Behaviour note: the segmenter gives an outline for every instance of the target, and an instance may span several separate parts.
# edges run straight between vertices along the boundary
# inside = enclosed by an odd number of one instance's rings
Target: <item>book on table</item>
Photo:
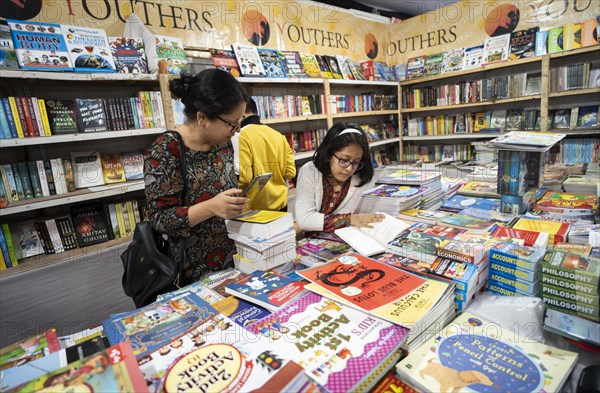
[[[566,136],[566,134],[536,132],[512,131],[490,141],[489,144],[495,148],[506,150],[529,151],[537,151],[542,152],[547,150]]]
[[[500,391],[509,390],[535,392],[541,391],[554,392],[560,390],[578,360],[578,354],[553,347],[524,337],[498,324],[465,311],[438,334],[428,340],[397,364],[396,370],[400,377],[419,390],[441,392]]]
[[[244,236],[264,239],[268,239],[287,230],[293,226],[293,218],[291,213],[265,210],[250,210],[229,220],[225,221],[228,232],[238,234]]]

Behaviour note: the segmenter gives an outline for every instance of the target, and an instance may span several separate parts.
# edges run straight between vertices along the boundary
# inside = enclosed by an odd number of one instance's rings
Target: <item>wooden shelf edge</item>
[[[96,140],[140,136],[153,135],[162,133],[166,131],[166,127],[159,127],[161,128],[139,129],[99,132],[78,133],[59,135],[34,137],[30,138],[22,138],[0,139],[0,147],[6,147],[25,146],[49,144],[59,143],[78,142],[92,140]]]
[[[0,271],[0,279],[17,276],[19,274],[43,268],[70,261],[76,257],[84,255],[90,255],[99,252],[103,252],[112,247],[127,244],[132,240],[132,235],[123,238],[115,239],[105,242],[82,248],[78,248],[60,253],[47,255],[43,254],[24,259],[20,261],[18,266],[13,267]]]
[[[364,85],[369,85],[390,86],[397,86],[399,81],[379,81],[363,80],[329,79],[329,83],[332,85],[338,84],[353,85],[363,86]]]
[[[273,124],[293,122],[297,122],[317,120],[327,119],[327,114],[317,114],[315,115],[310,115],[290,117],[276,118],[268,118],[260,120],[264,124]]]
[[[332,116],[334,118],[358,117],[369,116],[374,115],[372,116],[383,115],[398,115],[398,109],[393,109],[391,110],[379,110],[371,111],[351,112],[347,112],[333,113]]]
[[[12,202],[5,208],[0,210],[0,216],[4,217],[10,215],[30,211],[38,210],[50,207],[80,202],[137,191],[144,189],[144,180],[134,180],[136,181],[117,183],[78,190],[73,192],[45,197],[30,199],[24,201]]]
[[[403,136],[402,139],[404,141],[415,141],[438,140],[461,139],[477,139],[494,138],[503,135],[498,133],[469,133],[465,134],[451,134],[447,135],[411,136]]]
[[[550,59],[554,59],[563,57],[570,56],[592,52],[599,51],[600,47],[597,45],[594,45],[590,46],[557,52],[549,54]]]
[[[18,79],[35,79],[54,80],[85,81],[106,81],[110,82],[119,81],[144,82],[153,81],[157,81],[158,77],[157,74],[135,74],[113,73],[83,73],[63,71],[20,70],[14,69],[16,70],[3,69],[1,76],[3,78]]]
[[[373,141],[369,142],[369,146],[372,147],[374,147],[389,144],[394,143],[398,143],[400,142],[399,135],[398,137],[383,139],[384,140]]]
[[[250,77],[238,77],[237,80],[241,83],[257,83],[286,84],[297,84],[306,83],[323,84],[323,78],[272,78]]]
[[[541,100],[541,94],[537,94],[533,95],[511,98],[500,99],[493,101],[484,101],[472,103],[441,106],[433,106],[417,108],[404,108],[400,110],[403,113],[426,112],[427,111],[440,111],[473,107],[482,106],[486,106],[504,104],[516,102],[530,101]]]
[[[599,94],[600,92],[600,88],[586,88],[582,89],[577,89],[561,91],[551,92],[549,93],[549,97],[553,98],[556,97],[562,97],[576,95],[595,94]]]

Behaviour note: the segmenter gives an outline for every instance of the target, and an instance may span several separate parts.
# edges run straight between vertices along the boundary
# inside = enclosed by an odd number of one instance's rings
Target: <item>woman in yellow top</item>
[[[295,176],[296,170],[293,151],[284,135],[266,125],[261,124],[255,101],[250,97],[246,104],[246,116],[243,121],[238,143],[239,155],[239,188],[243,190],[255,176],[269,172],[273,173],[272,178],[259,193],[256,198],[250,199],[249,204],[250,209],[287,211],[288,186],[287,181]]]

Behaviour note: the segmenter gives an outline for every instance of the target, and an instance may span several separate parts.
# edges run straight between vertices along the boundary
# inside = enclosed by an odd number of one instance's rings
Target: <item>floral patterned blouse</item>
[[[212,217],[190,228],[188,212],[190,206],[209,199],[228,189],[235,188],[237,184],[233,161],[233,148],[231,142],[222,146],[214,146],[208,151],[196,151],[185,147],[186,163],[186,195],[183,204],[179,199],[183,184],[180,168],[180,157],[179,142],[171,134],[163,134],[154,141],[144,162],[145,191],[147,202],[148,220],[156,231],[170,235],[171,240],[168,253],[177,260],[180,253],[179,242],[181,238],[185,243],[185,257],[183,273],[179,285],[185,285],[196,280],[208,272],[232,267],[232,256],[235,252],[234,242],[228,238],[224,220],[218,217]]]
[[[334,192],[333,188],[327,179],[323,176],[323,197],[321,205],[320,213],[325,214],[323,229],[323,232],[333,232],[337,229],[350,226],[350,214],[331,214],[336,209],[346,196],[350,186],[350,181],[345,182],[340,192]]]

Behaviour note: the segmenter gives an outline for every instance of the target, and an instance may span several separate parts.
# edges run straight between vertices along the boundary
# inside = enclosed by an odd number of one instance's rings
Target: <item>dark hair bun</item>
[[[181,74],[180,78],[175,79],[171,80],[169,84],[171,93],[175,98],[179,98],[181,99],[185,97],[188,93],[189,87],[192,82],[194,77],[187,73],[183,73],[185,74]]]

